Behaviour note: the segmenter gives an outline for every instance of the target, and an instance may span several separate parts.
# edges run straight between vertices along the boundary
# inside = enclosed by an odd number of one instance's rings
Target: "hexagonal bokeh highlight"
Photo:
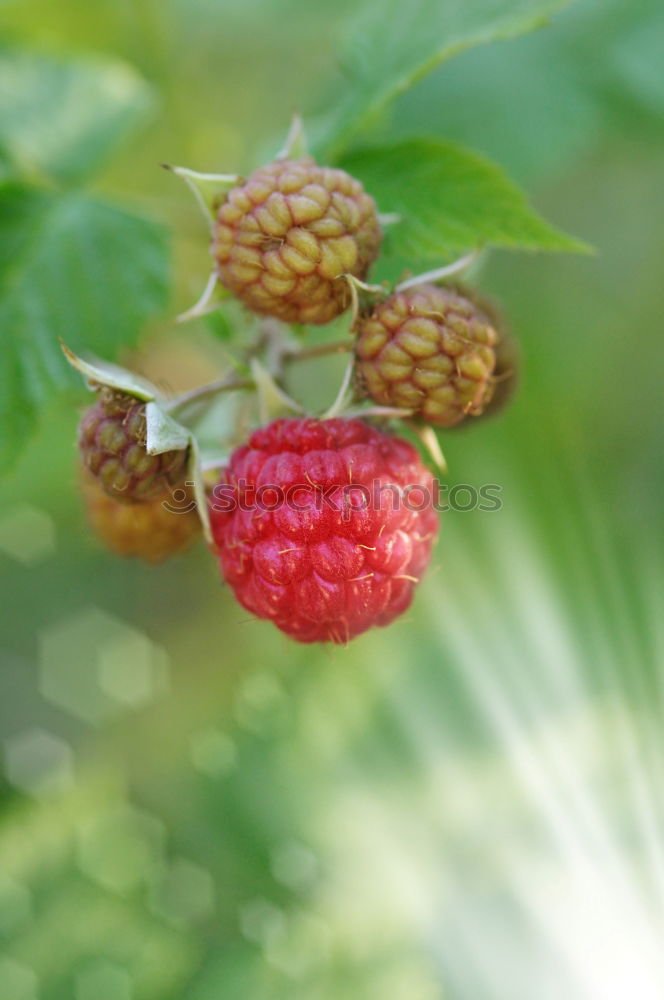
[[[82,824],[77,831],[77,857],[80,870],[89,878],[107,890],[122,893],[130,891],[143,884],[147,883],[162,866],[166,839],[166,830],[162,822],[151,815],[121,802],[114,808]]]
[[[40,686],[43,697],[90,724],[101,724],[121,712],[142,707],[163,693],[168,688],[168,659],[165,651],[143,633],[96,607],[91,606],[41,632],[40,641]]]
[[[302,911],[296,912],[281,927],[278,932],[274,933],[263,942],[264,956],[269,963],[293,979],[303,979],[314,974],[316,967],[323,965],[329,959],[331,947],[331,933],[328,925],[313,914]]]
[[[234,704],[234,712],[237,723],[242,727],[255,734],[260,735],[275,731],[288,717],[290,710],[290,703],[278,678],[272,673],[263,669],[255,671],[246,677],[237,691]]]
[[[6,777],[10,784],[27,794],[37,798],[44,798],[64,792],[74,783],[74,755],[72,749],[64,740],[42,729],[34,728],[18,734],[6,740],[4,744],[4,757]]]
[[[233,740],[219,729],[209,728],[195,733],[190,739],[190,759],[197,770],[211,778],[219,778],[230,772],[236,764],[236,748]]]
[[[255,943],[265,946],[281,937],[284,933],[287,926],[286,915],[282,909],[267,899],[261,897],[247,901],[241,906],[239,914],[239,923],[241,932],[246,939]]]
[[[100,960],[90,964],[75,976],[74,1000],[132,1000],[134,994],[131,976],[123,967],[106,960]]]
[[[294,891],[303,891],[309,888],[318,875],[319,871],[318,861],[314,853],[302,843],[294,840],[288,840],[276,846],[271,853],[271,868],[275,879]]]
[[[204,868],[184,858],[176,858],[155,883],[150,894],[150,908],[157,915],[177,926],[184,926],[205,920],[212,915],[215,905],[215,883],[211,874]]]
[[[2,990],[1,996],[10,1000],[37,1000],[38,992],[38,980],[34,971],[27,966],[7,957],[0,956],[0,986]]]
[[[0,551],[26,566],[32,567],[53,554],[56,548],[56,536],[53,518],[45,511],[30,505],[24,505],[7,513],[0,521]]]

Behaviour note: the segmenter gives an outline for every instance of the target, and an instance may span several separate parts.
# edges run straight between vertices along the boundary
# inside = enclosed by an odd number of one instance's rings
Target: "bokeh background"
[[[401,98],[381,127],[386,135],[440,134],[487,153],[524,184],[545,216],[596,246],[594,258],[492,253],[480,282],[501,304],[521,347],[524,372],[519,393],[502,416],[445,437],[451,482],[502,486],[502,510],[447,513],[434,564],[407,618],[338,649],[298,647],[233,604],[203,546],[157,569],[113,559],[96,544],[81,518],[72,441],[84,394],[74,392],[52,405],[0,494],[1,664],[0,671],[0,995],[3,1000],[220,1000],[657,1000],[664,995],[664,822],[662,546],[661,542],[664,300],[664,13],[655,0],[582,0],[535,34],[463,53]],[[314,94],[335,93],[337,37],[353,4],[265,0],[24,0],[1,4],[3,56],[66,59],[90,52],[109,60],[109,86],[130,67],[145,80],[132,133],[89,183],[97,191],[171,227],[173,288],[168,308],[146,330],[133,364],[176,389],[204,381],[226,360],[219,330],[202,322],[177,329],[170,318],[197,298],[209,268],[203,224],[185,190],[157,165],[166,160],[206,170],[241,171],[277,147],[294,107],[310,110]],[[29,143],[29,114],[20,116]]]

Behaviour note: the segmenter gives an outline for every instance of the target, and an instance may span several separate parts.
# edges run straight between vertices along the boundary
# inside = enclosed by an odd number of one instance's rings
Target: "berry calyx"
[[[358,321],[356,347],[358,380],[371,398],[378,404],[412,410],[414,415],[431,424],[448,427],[458,424],[467,416],[481,414],[493,391],[493,377],[499,336],[487,312],[464,293],[454,288],[423,285],[392,294]]]
[[[157,563],[184,550],[200,535],[201,527],[191,492],[182,483],[164,497],[130,505],[111,498],[91,474],[83,470],[81,486],[88,519],[95,532],[110,550],[121,556],[136,557],[151,563]]]
[[[146,427],[145,404],[134,397],[105,387],[100,391],[98,401],[84,413],[79,426],[78,444],[83,463],[106,493],[115,500],[127,503],[142,502],[162,497],[183,478],[187,457],[187,450],[176,450],[150,456],[146,449]]]
[[[247,443],[234,452],[210,498],[210,517],[223,575],[242,605],[259,618],[271,620],[281,630],[301,642],[330,641],[343,644],[374,625],[387,625],[408,608],[416,585],[429,562],[438,527],[433,480],[416,451],[407,441],[379,431],[358,419],[280,419],[254,432]]]
[[[350,294],[344,273],[364,280],[379,251],[382,237],[374,202],[358,181],[342,170],[318,166],[309,156],[299,159],[277,160],[255,171],[246,182],[233,188],[219,207],[214,225],[212,249],[220,282],[255,312],[273,316],[286,322],[319,325],[331,321],[349,306]]]

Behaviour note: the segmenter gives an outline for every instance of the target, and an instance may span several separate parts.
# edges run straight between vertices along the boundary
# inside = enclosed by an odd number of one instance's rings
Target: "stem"
[[[347,352],[353,350],[354,342],[352,339],[344,339],[293,352],[286,355],[284,360],[288,363],[304,361],[333,354]]]
[[[254,379],[240,378],[233,376],[225,376],[219,379],[181,394],[171,400],[167,407],[169,412],[175,412],[192,403],[224,391],[229,391],[255,388]]]
[[[232,374],[223,376],[211,382],[178,395],[168,402],[165,408],[170,413],[176,412],[198,401],[225,391],[246,390],[255,390],[257,386],[254,378],[242,378]],[[333,342],[290,353],[285,356],[285,361],[289,363],[308,360],[335,353],[351,352],[354,342],[350,339]]]

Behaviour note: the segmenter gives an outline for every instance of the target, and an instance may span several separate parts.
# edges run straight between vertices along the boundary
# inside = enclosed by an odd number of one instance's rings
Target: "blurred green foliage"
[[[4,47],[0,54],[2,440],[20,461],[0,492],[2,607],[0,846],[0,995],[8,1000],[278,1000],[528,1000],[657,997],[664,987],[656,943],[661,932],[662,730],[661,539],[662,452],[661,333],[664,208],[661,197],[664,23],[657,0],[581,0],[533,35],[459,52],[484,34],[515,35],[555,5],[518,2],[425,4],[411,36],[403,5],[339,3],[118,0],[22,0],[1,6]],[[244,614],[220,588],[214,562],[201,550],[156,570],[115,560],[99,549],[82,526],[72,453],[77,401],[57,354],[57,335],[110,356],[139,342],[138,363],[166,382],[203,381],[202,371],[223,366],[235,314],[175,331],[168,318],[199,295],[208,267],[205,228],[161,160],[207,169],[244,170],[277,148],[294,106],[320,114],[311,124],[317,144],[332,121],[357,145],[434,140],[467,144],[528,184],[542,213],[598,248],[596,257],[493,256],[481,272],[481,286],[497,298],[524,355],[520,393],[503,416],[444,438],[452,482],[501,485],[502,511],[445,515],[438,557],[408,619],[336,651],[302,649]],[[302,398],[333,397],[338,373],[321,364],[298,376]],[[460,52],[388,106],[417,60]],[[165,226],[174,234],[169,303]],[[87,690],[105,710],[94,717],[79,701]],[[8,437],[35,429],[31,442],[14,449]],[[337,62],[349,33],[354,33],[354,57]],[[438,16],[453,40],[441,51]],[[382,28],[358,35],[358,17]]]

